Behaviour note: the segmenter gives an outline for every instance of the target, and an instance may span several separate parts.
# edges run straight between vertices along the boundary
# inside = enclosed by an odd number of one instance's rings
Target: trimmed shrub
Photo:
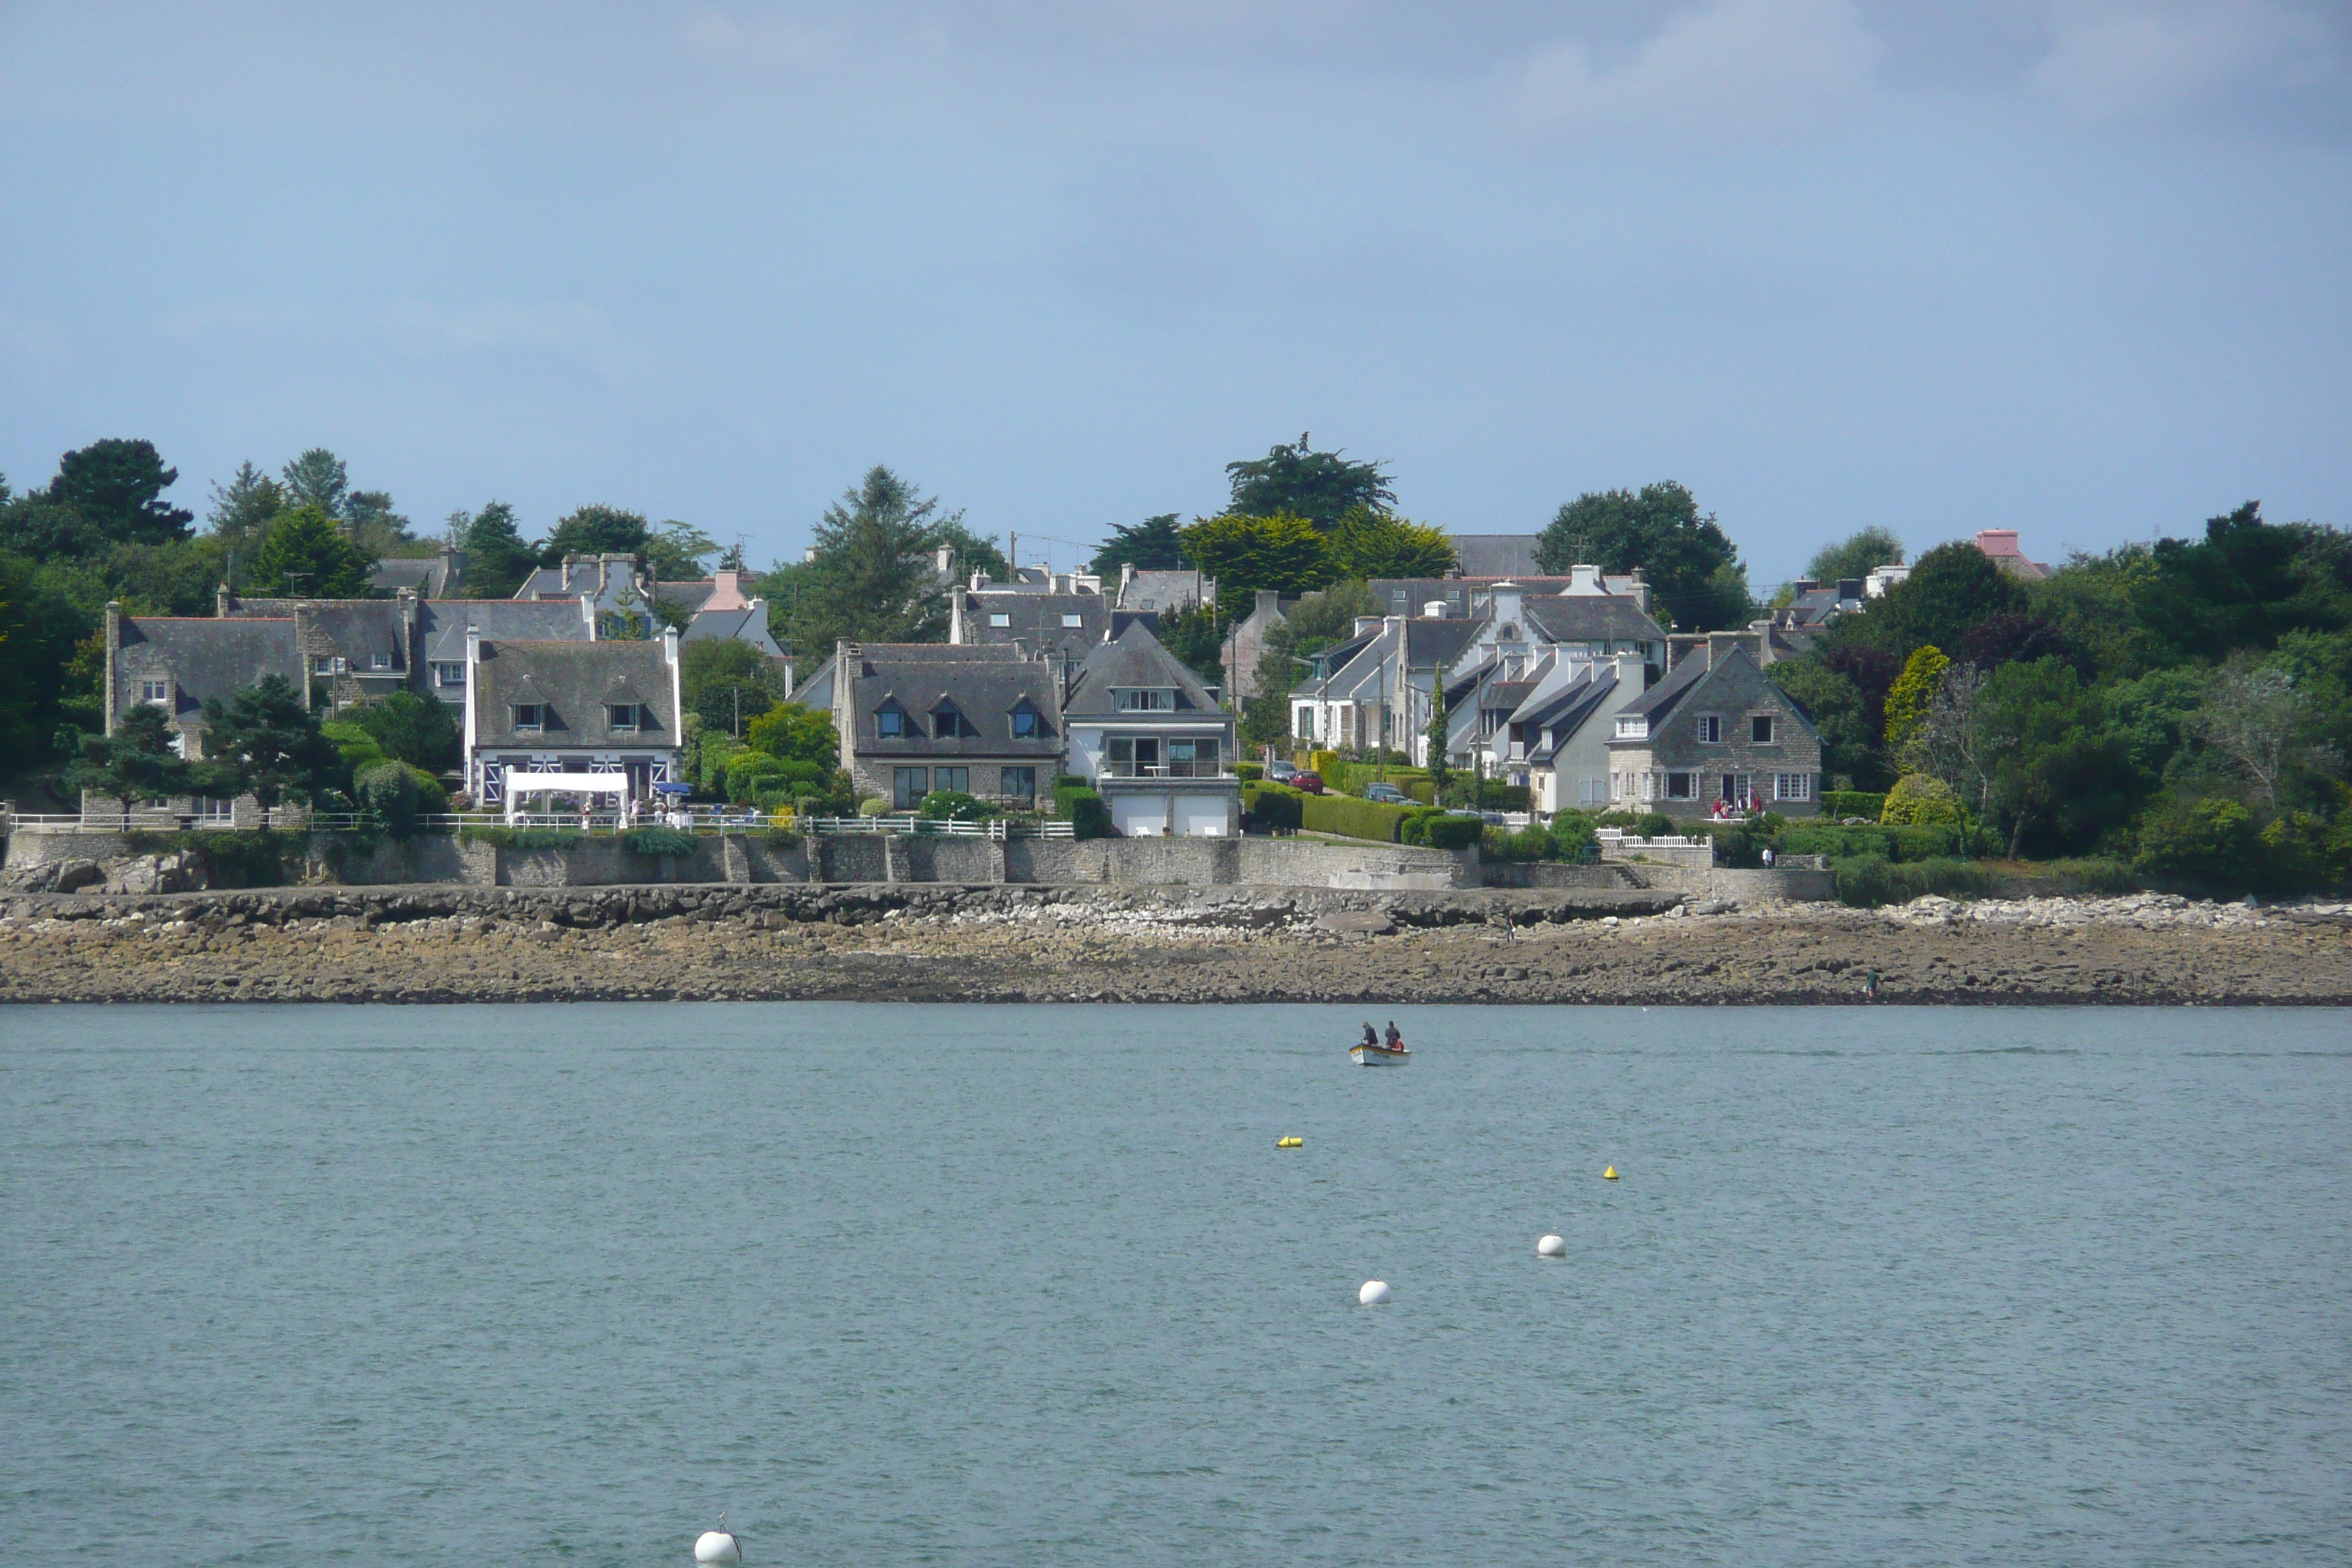
[[[1084,838],[1108,837],[1116,836],[1108,808],[1098,793],[1087,785],[1083,778],[1072,774],[1057,778],[1054,793],[1055,815],[1072,822],[1076,837]]]
[[[654,825],[636,828],[621,835],[621,843],[629,853],[647,857],[670,857],[692,854],[696,849],[696,840],[690,833],[664,826]]]
[[[394,839],[404,839],[419,830],[419,816],[446,812],[448,799],[439,781],[427,772],[397,761],[379,761],[361,769],[353,783],[361,808],[374,814]]]
[[[999,809],[966,793],[951,791],[933,791],[923,797],[917,807],[917,816],[924,820],[970,822],[1001,814]]]
[[[1481,838],[1482,853],[1486,858],[1504,862],[1527,862],[1554,860],[1560,857],[1559,843],[1546,828],[1531,826],[1516,832],[1496,827],[1486,827]]]
[[[1823,791],[1821,795],[1822,815],[1834,821],[1850,817],[1860,817],[1871,822],[1881,821],[1887,797],[1885,793],[1853,791]]]
[[[1926,774],[1907,774],[1899,779],[1892,791],[1886,795],[1878,821],[1890,826],[1938,826],[1958,827],[1963,820],[1958,798],[1945,782]]]
[[[1243,807],[1255,822],[1274,831],[1296,831],[1302,826],[1304,794],[1276,784],[1262,783],[1243,787]]]
[[[466,826],[459,834],[461,841],[488,845],[501,848],[524,851],[564,848],[580,843],[583,836],[574,829],[546,827],[510,828],[502,826]]]
[[[1331,783],[1339,761],[1339,753],[1331,750],[1318,750],[1310,752],[1308,769],[1325,779],[1327,784]]]
[[[1415,808],[1390,805],[1352,797],[1328,795],[1302,796],[1302,826],[1310,830],[1381,842],[1396,843],[1399,826]]]
[[[890,803],[882,797],[875,796],[861,799],[857,805],[857,814],[861,816],[877,816],[889,814],[891,809]]]
[[[1237,777],[1245,784],[1260,780],[1264,777],[1265,770],[1264,764],[1253,762],[1237,762],[1234,767]]]
[[[1594,815],[1572,810],[1564,810],[1556,815],[1549,829],[1561,858],[1572,859],[1579,858],[1588,847],[1597,847],[1597,820]]]
[[[1479,817],[1442,813],[1423,816],[1421,824],[1422,842],[1433,848],[1457,850],[1482,843],[1484,826]]]
[[[1840,901],[1853,906],[1866,907],[1907,900],[1929,894],[1963,898],[1980,897],[1990,885],[1990,875],[1980,867],[1969,861],[1941,858],[1906,863],[1891,862],[1880,855],[1864,855],[1832,861]]]

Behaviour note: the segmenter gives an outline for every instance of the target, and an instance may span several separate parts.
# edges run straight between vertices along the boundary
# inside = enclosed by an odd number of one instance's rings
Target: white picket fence
[[[914,834],[979,837],[1000,841],[1028,837],[1066,838],[1075,837],[1075,824],[1060,818],[1032,822],[993,818],[978,822],[924,819],[909,814],[850,817],[814,817],[802,819],[798,825],[806,833],[824,835],[881,834]]]

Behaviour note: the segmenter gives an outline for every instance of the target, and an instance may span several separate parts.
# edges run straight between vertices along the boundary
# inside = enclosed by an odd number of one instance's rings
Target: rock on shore
[[[1878,912],[1809,904],[1741,908],[1632,891],[1346,892],[1318,889],[912,886],[533,889],[299,889],[173,895],[22,895],[0,903],[0,1000],[445,1002],[646,999],[1078,1000],[1720,1004],[1853,1002],[1874,970],[1882,1002],[2352,1003],[2352,913],[2340,904],[2261,910],[2159,898],[1961,904],[1933,899]]]

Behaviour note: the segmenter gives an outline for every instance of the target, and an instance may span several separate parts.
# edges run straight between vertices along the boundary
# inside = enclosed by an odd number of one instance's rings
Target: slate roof
[[[1054,662],[1034,657],[1023,658],[1004,645],[866,645],[857,649],[849,691],[856,710],[856,752],[865,756],[950,759],[961,756],[998,756],[1050,761],[1062,754],[1059,669]],[[892,699],[911,716],[913,734],[886,739],[877,732],[875,713]],[[932,734],[932,714],[945,700],[978,734],[943,738]],[[1024,702],[1040,715],[1039,735],[1017,738],[1012,734],[1012,711]]]
[[[1540,538],[1540,534],[1454,534],[1452,540],[1461,572],[1465,576],[1540,574],[1543,570],[1535,558]]]
[[[716,593],[716,579],[681,580],[661,579],[652,583],[653,598],[678,605],[689,612],[699,612],[707,601]]]
[[[1513,722],[1528,722],[1538,727],[1538,742],[1530,748],[1528,760],[1535,764],[1550,761],[1559,749],[1553,741],[1556,735],[1574,736],[1616,688],[1618,677],[1613,665],[1597,665],[1529,710],[1513,714]]]
[[[774,640],[769,627],[764,604],[740,610],[703,610],[697,613],[680,636],[681,643],[732,638],[749,643],[772,658],[783,658],[783,651]]]
[[[371,672],[374,654],[390,654],[392,672],[405,674],[409,666],[406,630],[400,603],[393,600],[361,599],[299,600],[287,598],[230,598],[226,605],[225,619],[292,619],[298,604],[304,606],[311,630],[327,637],[338,652],[351,660],[354,673]]]
[[[1405,659],[1409,668],[1444,668],[1451,665],[1474,638],[1482,622],[1475,620],[1449,617],[1443,619],[1417,619],[1405,622]]]
[[[1198,570],[1136,570],[1118,595],[1118,608],[1171,613],[1203,602],[1203,576]]]
[[[1685,658],[1642,694],[1629,701],[1620,711],[1621,715],[1647,716],[1651,721],[1653,733],[1710,670],[1707,659],[1703,657]]]
[[[305,679],[292,618],[232,618],[124,617],[120,620],[121,648],[115,661],[115,711],[124,712],[138,700],[140,680],[169,678],[175,687],[174,718],[184,722],[194,719],[206,699],[227,700],[269,675],[280,676],[299,690]]]
[[[1066,594],[1041,592],[986,592],[959,589],[964,602],[962,633],[966,645],[1008,645],[1017,638],[1031,651],[1059,653],[1074,660],[1080,659],[1111,632],[1114,615],[1113,600],[1100,594]],[[990,625],[990,616],[1003,615],[1009,624],[1001,627]],[[1078,626],[1064,626],[1063,618],[1070,614],[1079,616]]]
[[[1149,628],[1139,620],[1130,620],[1112,640],[1095,647],[1077,666],[1064,708],[1065,717],[1131,721],[1204,715],[1228,719],[1197,674],[1167,651]],[[1124,688],[1174,689],[1175,710],[1170,714],[1118,712],[1113,691]]]
[[[484,638],[476,674],[475,746],[488,748],[614,750],[643,747],[671,748],[679,744],[679,730],[663,643],[652,641],[539,641]],[[615,733],[608,728],[607,703],[638,703],[650,710],[636,733]],[[544,731],[517,733],[512,727],[512,704],[539,702],[547,708]]]
[[[1663,643],[1666,635],[1657,622],[1623,595],[1530,595],[1523,601],[1524,615],[1555,642],[1573,642],[1629,640]]]
[[[441,597],[450,593],[453,561],[449,552],[445,552],[425,557],[389,557],[379,560],[369,577],[369,587],[389,596],[401,588],[411,589],[421,598]]]
[[[468,626],[478,627],[485,638],[540,642],[587,642],[593,632],[577,599],[534,601],[467,599],[423,601],[418,605],[422,662],[464,662]]]

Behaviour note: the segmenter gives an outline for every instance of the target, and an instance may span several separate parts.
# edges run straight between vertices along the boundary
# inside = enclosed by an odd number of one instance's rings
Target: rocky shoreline
[[[2352,1005],[2352,909],[2336,902],[2256,910],[2164,897],[1964,903],[1932,899],[1878,911],[1809,904],[1733,906],[1636,890],[1382,892],[1266,889],[1141,889],[887,885],[845,887],[706,885],[556,889],[306,888],[175,894],[20,895],[0,902],[0,1002],[302,1001],[370,1003],[723,1000],[1744,1004],[1856,1003],[1872,971],[1883,1003]]]

